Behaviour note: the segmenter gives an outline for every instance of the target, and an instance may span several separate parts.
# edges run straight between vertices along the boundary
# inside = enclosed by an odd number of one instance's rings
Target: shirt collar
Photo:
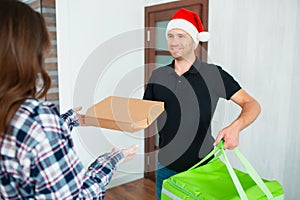
[[[192,66],[191,67],[186,73],[189,73],[194,74],[199,73],[199,72],[201,65],[202,62],[197,58],[196,59]],[[170,74],[175,72],[174,68],[175,60],[173,60],[171,64],[168,65],[168,67],[170,67],[174,70],[169,70],[168,73]]]

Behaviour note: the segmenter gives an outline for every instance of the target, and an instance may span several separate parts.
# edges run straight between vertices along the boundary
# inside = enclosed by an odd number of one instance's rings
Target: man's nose
[[[173,37],[173,38],[169,40],[171,41],[169,41],[171,45],[178,45],[179,43],[179,37]]]

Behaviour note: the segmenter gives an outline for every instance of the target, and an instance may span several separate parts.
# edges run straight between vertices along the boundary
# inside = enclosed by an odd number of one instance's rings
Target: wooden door
[[[170,20],[176,11],[181,8],[185,8],[198,13],[200,17],[203,24],[205,30],[208,30],[208,0],[181,0],[181,1],[163,4],[147,7],[145,9],[145,75],[144,73],[145,81],[145,85],[146,85],[151,74],[154,69],[161,66],[168,64],[173,60],[167,48],[167,42],[165,33],[165,29],[169,20]],[[145,170],[144,177],[155,181],[155,169],[157,157],[158,145],[158,136],[156,133],[156,126],[157,125],[153,124],[145,130]],[[201,43],[196,50],[196,54],[199,59],[203,61],[207,61],[207,43]]]

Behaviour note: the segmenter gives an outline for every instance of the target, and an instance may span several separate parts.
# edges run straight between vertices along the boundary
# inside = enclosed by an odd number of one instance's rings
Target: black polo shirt
[[[144,95],[144,99],[150,100],[161,101],[165,102],[165,112],[158,118],[157,123],[159,138],[159,145],[160,149],[158,155],[158,161],[163,165],[178,172],[186,170],[198,162],[206,155],[210,152],[213,147],[214,138],[212,136],[210,126],[212,117],[217,105],[218,99],[223,98],[229,100],[231,96],[241,89],[240,85],[235,81],[233,77],[223,70],[218,66],[201,62],[198,58],[189,70],[179,77],[174,68],[174,61],[169,65],[157,69],[153,71],[146,88]]]

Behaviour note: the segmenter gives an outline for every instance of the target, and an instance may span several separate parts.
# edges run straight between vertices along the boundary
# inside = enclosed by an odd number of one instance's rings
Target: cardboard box
[[[135,132],[139,130],[147,128],[151,124],[155,121],[160,114],[164,111],[164,104],[163,102],[144,100],[131,98],[127,98],[114,96],[110,96],[89,108],[86,113],[86,117],[85,121],[87,125],[116,130],[119,130],[127,132]]]

